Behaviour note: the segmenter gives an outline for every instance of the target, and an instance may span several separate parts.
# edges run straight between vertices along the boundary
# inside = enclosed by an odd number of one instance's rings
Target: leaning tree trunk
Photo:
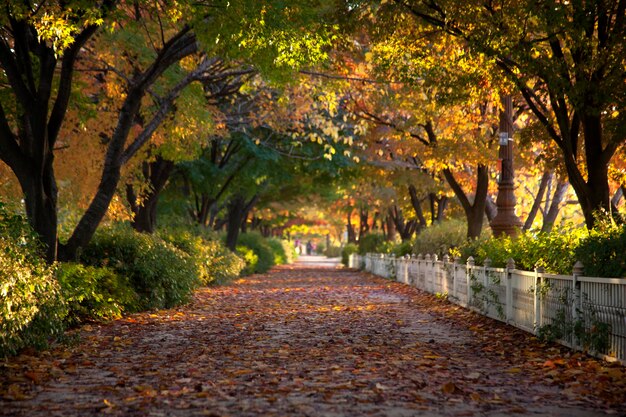
[[[449,168],[443,170],[444,176],[454,192],[456,196],[460,201],[465,213],[468,225],[467,234],[468,239],[475,239],[479,237],[481,233],[484,220],[489,178],[487,165],[479,164],[477,168],[476,179],[476,187],[474,195],[474,202],[471,203],[468,197],[458,182]]]
[[[233,196],[227,205],[227,226],[226,245],[231,251],[235,251],[240,230],[242,225],[247,218],[248,214],[258,200],[260,194],[257,194],[247,202],[244,196],[238,195]]]
[[[567,181],[559,181],[557,185],[548,211],[544,213],[544,217],[541,232],[547,233],[551,232],[556,220],[560,210],[560,205],[564,198],[569,184]]]
[[[205,59],[191,72],[169,90],[150,120],[138,135],[127,146],[127,140],[141,108],[142,99],[159,77],[174,64],[196,52],[198,47],[195,36],[189,27],[185,27],[167,41],[159,51],[152,64],[144,71],[136,75],[131,82],[123,104],[119,112],[118,119],[107,148],[101,179],[93,199],[65,245],[59,246],[59,259],[64,260],[75,260],[79,248],[86,247],[106,213],[114,196],[121,177],[121,169],[149,140],[168,114],[175,109],[174,103],[184,89],[191,83],[199,79],[211,65],[211,61]]]
[[[553,174],[550,171],[546,170],[542,175],[537,193],[530,211],[524,224],[522,230],[525,231],[529,230],[531,228],[534,221],[539,210],[545,193],[549,182]]]
[[[154,162],[144,163],[143,168],[143,173],[149,184],[149,190],[143,198],[140,205],[136,204],[136,196],[130,184],[127,187],[127,194],[130,206],[134,215],[131,225],[137,231],[151,234],[155,231],[157,223],[157,207],[160,196],[174,168],[174,162],[157,156]]]

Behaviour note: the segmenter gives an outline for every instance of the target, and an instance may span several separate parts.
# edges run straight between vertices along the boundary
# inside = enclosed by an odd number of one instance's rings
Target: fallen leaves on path
[[[178,309],[138,314],[104,325],[82,326],[78,343],[39,353],[30,351],[0,364],[0,414],[17,416],[154,415],[194,416],[199,415],[375,415],[408,416],[426,412],[436,415],[466,415],[500,413],[551,415],[596,415],[625,413],[626,391],[624,368],[616,364],[608,364],[558,346],[542,344],[528,334],[478,315],[407,286],[354,271],[284,267],[265,275],[248,277],[227,286],[201,289],[191,304]]]

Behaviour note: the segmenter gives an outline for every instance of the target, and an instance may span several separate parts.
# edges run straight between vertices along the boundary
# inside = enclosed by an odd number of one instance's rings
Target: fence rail
[[[413,286],[430,293],[446,294],[450,301],[539,336],[551,339],[577,350],[584,350],[598,356],[617,360],[626,365],[626,279],[583,277],[581,264],[577,262],[572,275],[558,275],[546,273],[538,267],[535,271],[516,270],[513,260],[509,260],[506,268],[493,268],[488,258],[482,266],[476,265],[472,256],[464,263],[446,256],[440,261],[436,255],[422,255],[398,258],[388,255],[370,253],[364,256],[354,254],[349,257],[349,267],[360,269]]]

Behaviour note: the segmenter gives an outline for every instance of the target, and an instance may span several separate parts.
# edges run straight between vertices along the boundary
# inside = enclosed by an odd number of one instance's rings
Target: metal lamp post
[[[512,113],[512,99],[509,94],[502,99],[502,103],[504,108],[500,115],[499,157],[500,163],[500,174],[498,184],[498,194],[496,202],[497,208],[497,214],[490,223],[494,236],[498,237],[504,235],[515,236],[522,226],[521,220],[516,216],[515,211],[516,201],[514,191],[513,147],[512,132],[513,134]]]

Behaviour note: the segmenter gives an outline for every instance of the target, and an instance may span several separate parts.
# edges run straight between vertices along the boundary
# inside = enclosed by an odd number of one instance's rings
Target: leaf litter
[[[28,351],[0,363],[0,416],[257,416],[326,416],[357,415],[402,416],[425,415],[457,416],[470,415],[545,415],[580,416],[625,415],[626,411],[626,374],[622,365],[607,363],[553,344],[542,343],[531,335],[479,315],[405,285],[351,270],[284,266],[267,273],[241,279],[229,285],[198,290],[192,303],[176,309],[137,314],[106,324],[84,326],[76,331],[80,340],[72,345],[59,345],[45,352]]]

